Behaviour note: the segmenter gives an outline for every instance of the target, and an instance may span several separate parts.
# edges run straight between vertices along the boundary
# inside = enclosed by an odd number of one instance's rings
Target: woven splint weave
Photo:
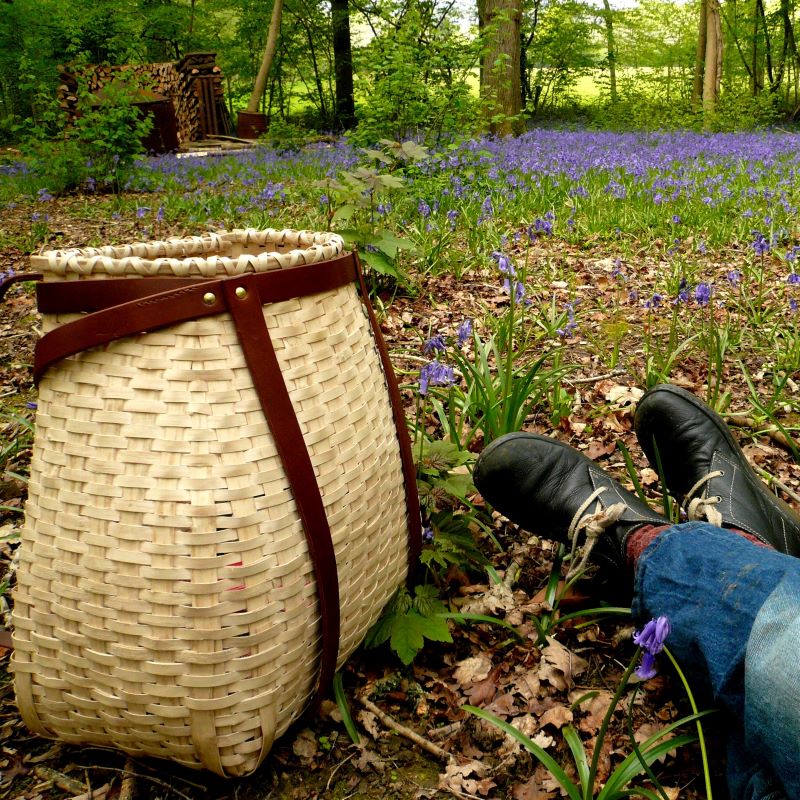
[[[15,599],[13,672],[19,711],[33,732],[75,743],[101,744],[234,776],[251,773],[332,672],[347,659],[405,577],[416,546],[419,516],[393,377],[357,272],[334,234],[246,230],[128,246],[48,252],[31,260],[44,274],[40,299],[44,333],[37,356],[39,392],[35,440]],[[273,353],[295,422],[269,418],[281,401],[280,378],[253,378]],[[246,337],[236,305],[251,304],[244,327],[265,326],[271,344]],[[316,547],[307,528],[327,526],[332,557],[326,558],[324,530]],[[316,487],[296,485],[305,463]],[[284,429],[294,424],[302,435],[286,444]],[[314,288],[332,265],[345,271]],[[167,316],[157,326],[148,322],[156,311]]]

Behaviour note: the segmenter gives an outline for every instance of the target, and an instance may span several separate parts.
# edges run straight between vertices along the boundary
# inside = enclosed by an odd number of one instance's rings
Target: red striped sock
[[[645,525],[635,530],[628,536],[626,544],[626,554],[628,565],[634,569],[639,559],[646,548],[657,536],[673,526],[667,524],[663,525]],[[726,528],[726,529],[760,546],[772,549],[771,546],[762,541],[752,534],[735,528]]]

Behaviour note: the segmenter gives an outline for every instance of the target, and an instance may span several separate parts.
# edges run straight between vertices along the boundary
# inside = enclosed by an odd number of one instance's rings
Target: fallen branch
[[[748,428],[765,435],[771,440],[783,448],[791,452],[793,448],[792,444],[782,432],[774,428],[768,428],[761,430],[761,426],[753,417],[742,414],[735,413],[722,415],[728,423],[737,427]]]
[[[127,758],[125,763],[120,791],[118,800],[133,800],[135,785],[134,761],[130,758]]]
[[[794,501],[800,504],[800,496],[777,478],[769,473],[761,467],[754,466],[755,471],[768,481],[767,482],[774,485]]]
[[[455,761],[454,756],[409,728],[399,723],[368,699],[364,697],[359,697],[358,700],[365,709],[375,715],[385,725],[433,755],[438,758],[449,763]]]

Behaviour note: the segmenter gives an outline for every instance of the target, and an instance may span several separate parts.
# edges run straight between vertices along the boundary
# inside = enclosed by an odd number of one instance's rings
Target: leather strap
[[[258,289],[258,275],[250,274],[232,280],[221,281],[224,300],[234,322],[246,362],[290,485],[304,527],[317,584],[322,638],[318,701],[332,682],[336,667],[340,634],[340,619],[339,584],[335,553],[325,510],[311,460],[281,370],[264,317]]]
[[[43,276],[42,273],[37,272],[33,273],[24,272],[22,273],[16,273],[11,275],[7,275],[0,280],[0,303],[4,298],[6,293],[13,284],[21,282],[38,281],[42,280]]]
[[[415,582],[422,542],[422,523],[416,479],[416,471],[400,393],[386,345],[370,301],[359,259],[356,253],[358,281],[363,301],[383,367],[400,448],[401,464],[404,480],[408,521],[408,567],[407,582],[410,587]]]
[[[42,337],[36,347],[33,374],[34,383],[38,383],[45,371],[55,362],[88,349],[122,338],[228,311],[223,300],[222,285],[227,282],[235,282],[245,276],[235,276],[212,280],[177,278],[117,279],[37,284],[37,297],[41,313],[72,313],[89,310],[94,312],[61,326]],[[261,273],[253,274],[253,284],[262,303],[275,302],[325,291],[353,282],[357,276],[357,267],[354,255],[349,253],[329,261]],[[155,286],[156,293],[147,290],[149,286]]]

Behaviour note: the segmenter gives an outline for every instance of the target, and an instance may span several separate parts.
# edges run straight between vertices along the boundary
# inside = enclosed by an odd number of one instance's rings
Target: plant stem
[[[642,649],[638,647],[622,677],[598,731],[587,781],[584,787],[584,800],[592,800],[593,794],[593,788],[603,743],[606,734],[612,717],[638,661]]]
[[[712,793],[707,753],[702,725],[699,718],[696,723],[704,774],[707,800],[713,800]],[[673,655],[667,647],[663,647],[663,652],[667,655],[678,675],[683,685],[692,710],[693,714],[699,714],[698,709],[688,682],[684,674]]]

